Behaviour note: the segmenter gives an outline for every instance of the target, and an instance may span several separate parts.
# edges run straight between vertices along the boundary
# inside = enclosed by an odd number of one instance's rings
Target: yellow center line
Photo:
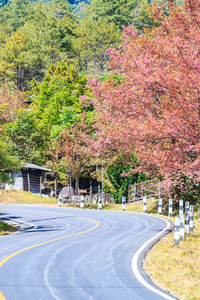
[[[19,211],[36,213],[45,214],[60,215],[77,218],[85,219],[96,223],[96,225],[91,228],[88,229],[80,232],[69,235],[62,237],[50,240],[50,241],[43,242],[26,248],[16,252],[3,259],[4,260],[0,261],[0,266],[1,268],[3,264],[13,257],[21,253],[33,248],[43,245],[53,242],[70,237],[85,233],[95,229],[96,228],[100,225],[99,222],[89,218],[76,216],[63,214],[59,213],[51,213],[30,211],[22,210],[16,210]],[[6,299],[0,291],[0,300],[6,300]],[[11,209],[6,209],[9,210],[13,210]],[[16,211],[15,209],[14,211]]]
[[[6,299],[1,292],[0,290],[0,300],[6,300]]]

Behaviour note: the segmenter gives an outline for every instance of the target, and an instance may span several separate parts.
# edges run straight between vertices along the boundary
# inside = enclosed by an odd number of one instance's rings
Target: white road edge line
[[[29,229],[27,230],[37,229],[38,226],[31,223],[28,223],[24,221],[19,221],[22,223],[26,225],[30,225],[32,227]]]
[[[163,218],[162,219],[166,221],[167,225],[165,229],[164,229],[159,233],[155,236],[149,240],[140,248],[138,250],[135,254],[132,259],[132,270],[135,276],[141,284],[153,292],[165,298],[166,299],[171,300],[178,299],[166,294],[150,285],[150,284],[146,282],[140,273],[138,267],[138,260],[139,256],[141,253],[145,248],[149,244],[155,239],[162,235],[170,226],[170,222],[167,220]],[[154,216],[152,217],[160,218],[162,217]]]

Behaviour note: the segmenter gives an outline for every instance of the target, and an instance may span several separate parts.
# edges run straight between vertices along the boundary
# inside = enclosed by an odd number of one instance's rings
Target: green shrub
[[[128,197],[128,187],[130,184],[139,183],[148,179],[144,173],[138,174],[137,172],[127,176],[122,176],[123,173],[128,173],[126,172],[130,171],[131,167],[121,163],[120,163],[116,165],[116,166],[107,168],[107,173],[108,177],[114,188],[112,192],[114,198],[114,202],[117,203],[121,203],[122,201],[122,196],[126,196],[127,199]]]

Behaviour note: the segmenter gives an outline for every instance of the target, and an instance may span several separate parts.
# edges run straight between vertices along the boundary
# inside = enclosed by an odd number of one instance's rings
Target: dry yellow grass
[[[0,191],[0,204],[28,204],[49,205],[57,205],[59,201],[52,197],[48,197],[48,198],[37,195],[27,192],[20,191],[14,190],[8,190],[6,191]],[[141,212],[143,211],[143,206],[142,202],[136,202],[138,203],[131,204],[127,203],[126,206],[126,211]],[[110,203],[106,205],[105,209],[109,210],[122,211],[122,206],[123,205],[119,204]],[[147,210],[151,209],[155,204],[154,199],[153,201],[152,199],[147,201]],[[70,204],[62,204],[63,207],[70,207]]]
[[[134,203],[126,203],[126,211],[139,212],[143,212],[143,203],[141,202],[136,202]],[[118,211],[122,211],[122,204],[116,204],[112,203],[114,204],[110,204],[107,209],[112,210]],[[151,199],[147,201],[147,211],[149,210],[155,205],[155,201]]]
[[[152,250],[148,253],[144,262],[144,267],[147,272],[150,276],[153,281],[158,285],[168,290],[173,294],[178,296],[181,299],[187,299],[194,300],[200,299],[200,213],[195,213],[194,225],[195,227],[188,237],[188,234],[183,241],[180,241],[178,246],[174,244],[174,232],[165,237],[151,249]]]
[[[1,191],[0,194],[0,204],[35,204],[48,205],[57,204],[57,200],[54,198],[48,198],[37,195],[31,193],[20,191],[13,190],[7,191],[9,190],[5,191]]]

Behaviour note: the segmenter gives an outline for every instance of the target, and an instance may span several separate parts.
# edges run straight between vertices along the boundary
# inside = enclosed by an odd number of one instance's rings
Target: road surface
[[[144,214],[77,209],[28,205],[2,205],[0,211],[2,216],[13,219],[17,222],[24,222],[22,226],[28,229],[9,235],[0,237],[0,300],[91,300],[138,300],[145,299],[149,300],[176,299],[176,298],[154,286],[142,268],[142,259],[146,250],[144,244],[158,236],[166,230],[169,230],[169,223],[163,219]]]

